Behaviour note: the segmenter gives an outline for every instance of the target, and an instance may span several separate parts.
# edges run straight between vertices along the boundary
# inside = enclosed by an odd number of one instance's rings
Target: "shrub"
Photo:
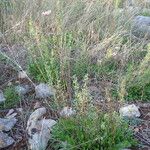
[[[98,149],[105,150],[119,150],[125,148],[130,147],[136,144],[136,142],[133,137],[133,133],[131,131],[128,127],[128,124],[124,121],[115,113],[111,114],[94,114],[78,115],[74,117],[62,119],[60,119],[57,125],[53,127],[52,134],[52,138],[51,142],[53,143],[52,146],[55,149],[62,149],[66,150],[70,149],[77,150],[100,150]],[[55,146],[57,142],[57,147],[55,147]]]
[[[11,108],[16,106],[19,102],[21,98],[16,92],[14,86],[10,86],[10,87],[5,88],[4,93],[4,95],[6,99],[6,100],[2,105],[1,103],[0,107],[7,109],[5,108]]]

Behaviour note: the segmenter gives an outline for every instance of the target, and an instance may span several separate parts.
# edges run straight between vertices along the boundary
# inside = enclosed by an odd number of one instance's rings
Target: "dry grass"
[[[61,82],[63,88],[67,91],[69,100],[72,98],[72,76],[76,75],[79,79],[84,77],[87,74],[97,76],[104,81],[109,81],[115,83],[114,85],[119,94],[119,99],[124,99],[128,85],[130,88],[130,83],[131,81],[135,82],[135,78],[139,78],[137,82],[143,81],[149,73],[147,64],[149,61],[149,52],[147,53],[145,57],[140,57],[139,64],[128,66],[130,61],[136,61],[132,52],[139,53],[142,51],[149,51],[149,49],[145,47],[145,40],[140,40],[132,35],[130,23],[133,17],[140,12],[124,7],[126,5],[120,0],[95,0],[91,1],[85,0],[79,0],[75,1],[71,0],[42,0],[14,0],[12,1],[1,1],[0,5],[4,9],[1,9],[1,24],[0,24],[2,36],[2,44],[7,44],[7,45],[13,53],[12,45],[18,43],[25,46],[32,62],[37,66],[45,81],[56,86]],[[118,69],[114,70],[114,74],[108,73],[108,76],[100,74],[102,64],[109,60],[116,61]],[[37,57],[41,59],[46,72],[43,72],[38,63]],[[139,5],[146,5],[146,3],[142,1],[138,1],[135,7]],[[110,89],[115,87],[108,87],[105,89]],[[18,63],[16,58],[13,60]],[[144,77],[140,76],[144,73]],[[96,68],[92,67],[96,65]],[[125,70],[126,66],[128,70]],[[110,70],[112,69],[110,65]]]
[[[54,102],[45,101],[49,108],[58,110],[64,106],[72,106],[79,112],[79,116],[82,114],[86,114],[93,106],[89,88],[91,85],[93,92],[98,91],[100,95],[98,99],[104,100],[105,106],[102,101],[98,101],[96,96],[93,98],[97,107],[93,109],[104,113],[108,111],[110,116],[120,105],[125,100],[149,100],[150,82],[150,49],[149,42],[145,38],[141,39],[132,35],[132,20],[136,15],[143,14],[150,14],[145,8],[150,8],[143,0],[138,0],[134,7],[127,7],[127,1],[121,0],[10,0],[0,0],[0,66],[4,67],[8,66],[2,58],[1,60],[1,54],[6,58],[7,62],[17,70],[26,70],[29,79],[34,85],[39,82],[45,82],[56,88],[56,97],[54,98]],[[10,78],[4,80],[0,78],[1,89],[3,85],[7,86],[7,83]],[[5,70],[1,71],[3,75],[7,75]],[[27,102],[31,103],[29,98]],[[137,9],[140,5],[141,9]],[[25,123],[27,116],[25,120],[23,117]]]

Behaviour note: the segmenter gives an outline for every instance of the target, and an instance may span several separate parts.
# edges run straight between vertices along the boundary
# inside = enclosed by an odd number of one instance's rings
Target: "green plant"
[[[92,107],[91,103],[92,103],[88,88],[87,83],[88,85],[88,75],[86,75],[83,80],[83,84],[81,86],[78,82],[77,77],[74,76],[73,82],[74,96],[74,101],[72,102],[72,106],[73,106],[75,110],[81,114],[86,114],[89,109],[91,109],[91,105]]]
[[[0,106],[2,108],[6,108],[4,109],[9,108],[15,107],[18,103],[19,103],[21,98],[16,92],[14,86],[11,86],[4,89],[4,96],[6,99],[6,101],[2,104]]]
[[[127,90],[127,96],[125,97],[127,101],[128,100],[136,100],[149,101],[150,97],[150,83],[147,84],[146,84],[143,86],[138,85],[130,86]]]
[[[42,36],[40,44],[36,45],[38,46],[32,47],[30,49],[31,57],[29,58],[30,60],[28,64],[28,70],[31,75],[35,80],[44,82],[48,82],[52,85],[57,83],[57,79],[58,81],[60,78],[60,66],[59,59],[55,56],[56,54],[50,44],[54,44],[53,43],[49,43],[49,40],[48,40],[43,37]]]
[[[51,142],[54,144],[50,145],[56,149],[56,150],[61,149],[71,150],[69,149],[77,150],[100,150],[98,149],[105,150],[119,150],[125,148],[130,147],[136,144],[136,142],[133,137],[133,133],[131,131],[128,127],[128,124],[119,117],[116,113],[110,114],[97,114],[90,112],[90,113],[82,115],[79,114],[74,117],[64,119],[60,119],[58,123],[54,127],[52,131],[52,138]],[[57,142],[57,147],[55,147],[55,146]]]
[[[150,16],[150,12],[149,11],[145,11],[139,14],[143,16],[148,16],[149,17]]]

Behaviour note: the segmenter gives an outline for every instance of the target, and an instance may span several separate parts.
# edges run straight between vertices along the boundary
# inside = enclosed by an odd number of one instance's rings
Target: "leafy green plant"
[[[57,78],[59,75],[57,68],[58,70],[58,63],[56,61],[52,63],[50,59],[48,60],[44,60],[44,63],[42,59],[43,58],[36,58],[36,60],[32,60],[28,65],[28,70],[30,74],[33,78],[34,79],[37,81],[44,82],[46,82],[50,81],[50,83],[56,83],[56,82],[58,78]]]
[[[90,66],[88,59],[83,56],[83,57],[77,59],[75,63],[74,61],[74,65],[71,67],[73,67],[72,70],[72,74],[76,76],[80,79],[83,79],[85,75],[89,73],[89,68],[90,70],[89,66],[90,68],[89,64]]]
[[[30,51],[31,55],[30,60],[28,64],[28,70],[31,75],[35,80],[45,82],[49,82],[52,86],[52,84],[56,84],[58,82],[56,81],[60,79],[60,66],[59,59],[55,56],[54,51],[50,46],[48,40],[44,39],[44,36],[41,42],[38,46],[32,47]],[[34,56],[36,57],[33,57]]]
[[[6,99],[6,101],[2,104],[0,106],[2,108],[11,108],[16,106],[19,102],[21,98],[16,92],[14,86],[11,86],[4,89],[4,96]]]
[[[128,127],[128,124],[121,119],[116,113],[110,114],[98,114],[88,113],[88,115],[78,115],[74,117],[64,119],[60,119],[58,123],[54,127],[52,131],[52,143],[53,141],[52,147],[57,150],[59,149],[70,150],[68,149],[79,150],[100,150],[98,149],[105,150],[119,150],[125,148],[130,147],[136,144],[136,142],[133,137],[133,134]],[[55,147],[55,146],[57,142],[57,147]]]
[[[144,86],[144,87],[138,85],[130,86],[127,90],[127,94],[126,99],[129,100],[138,100],[149,101],[150,97],[150,83],[145,85]]]

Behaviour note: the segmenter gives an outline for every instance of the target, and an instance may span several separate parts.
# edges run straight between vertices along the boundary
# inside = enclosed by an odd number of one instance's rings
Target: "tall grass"
[[[149,78],[150,74],[150,50],[148,42],[144,39],[139,39],[132,34],[132,19],[137,15],[143,13],[143,10],[133,9],[138,6],[149,7],[148,5],[139,0],[132,8],[127,7],[127,1],[119,0],[20,0],[0,0],[0,32],[2,36],[0,36],[1,45],[7,45],[11,49],[11,45],[20,44],[26,47],[28,56],[28,63],[26,64],[27,72],[34,82],[45,82],[55,87],[56,91],[55,103],[58,108],[68,105],[73,107],[81,114],[86,116],[87,109],[94,106],[91,103],[90,95],[88,90],[89,82],[92,79],[96,80],[102,87],[104,99],[108,101],[113,100],[150,100],[150,82]],[[114,131],[120,124],[120,120],[118,125],[117,119],[112,126],[112,134],[115,134]],[[71,123],[76,126],[76,120],[74,117]],[[119,131],[120,136],[124,138],[123,131]],[[126,144],[126,140],[124,144],[129,146],[130,142]],[[81,123],[81,128],[85,126]],[[15,58],[12,62],[16,62]],[[91,125],[95,128],[94,124]],[[125,147],[123,144],[121,147]]]
[[[52,85],[56,85],[60,82],[64,90],[67,90],[71,99],[72,81],[72,76],[76,75],[79,80],[82,80],[87,73],[91,77],[95,77],[99,80],[113,82],[113,86],[108,88],[115,90],[119,99],[125,99],[126,95],[128,95],[127,90],[130,85],[131,80],[135,83],[135,78],[139,78],[138,83],[146,78],[149,73],[148,68],[146,69],[149,57],[149,53],[147,52],[145,57],[139,56],[139,63],[135,63],[135,58],[133,53],[143,53],[140,51],[150,51],[145,46],[144,40],[138,41],[132,38],[130,22],[135,15],[135,12],[124,8],[125,3],[120,0],[101,0],[91,1],[85,0],[83,1],[79,0],[75,1],[71,0],[50,0],[52,1],[44,0],[43,1],[37,0],[23,0],[3,1],[0,2],[1,12],[1,33],[3,34],[3,38],[2,42],[11,44],[18,43],[22,43],[28,49],[29,57],[29,71],[36,81],[48,82]],[[144,89],[146,82],[141,82],[145,85],[139,85]],[[136,74],[137,77],[134,78],[133,74]],[[138,2],[139,5],[142,2]]]
[[[145,39],[140,40],[132,35],[130,22],[135,15],[140,14],[140,12],[136,12],[126,7],[123,1],[119,0],[97,0],[93,1],[83,0],[50,0],[21,0],[23,1],[15,0],[1,0],[0,5],[0,14],[1,18],[0,25],[0,31],[2,35],[2,44],[7,44],[11,51],[11,46],[18,43],[23,45],[27,48],[28,54],[28,62],[27,67],[32,79],[39,82],[46,82],[67,93],[67,98],[71,100],[74,96],[73,77],[76,76],[79,82],[82,83],[82,81],[87,74],[89,78],[95,78],[98,80],[106,83],[103,88],[105,92],[104,96],[108,99],[107,95],[112,95],[111,99],[117,99],[122,100],[126,99],[137,100],[139,99],[144,100],[149,100],[149,82],[148,78],[149,74],[149,46],[146,46],[146,42]],[[138,5],[143,3],[139,1]]]

